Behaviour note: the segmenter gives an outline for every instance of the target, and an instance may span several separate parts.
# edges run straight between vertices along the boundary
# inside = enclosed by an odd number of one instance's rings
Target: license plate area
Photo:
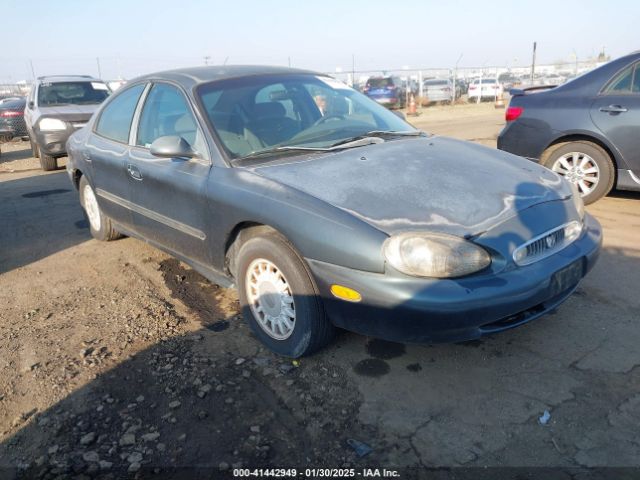
[[[555,296],[560,294],[577,285],[584,275],[584,257],[578,260],[558,271],[554,274],[551,280],[551,296]]]

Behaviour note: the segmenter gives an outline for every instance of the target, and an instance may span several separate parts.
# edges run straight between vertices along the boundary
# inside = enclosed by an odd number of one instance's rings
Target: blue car
[[[418,130],[382,106],[331,77],[309,71],[273,67],[225,66],[193,68],[158,73],[134,79],[107,99],[85,127],[73,134],[67,143],[69,174],[96,240],[114,240],[123,234],[144,240],[183,261],[217,285],[237,287],[243,314],[257,338],[274,352],[294,358],[309,354],[329,343],[338,327],[397,342],[460,342],[522,325],[552,310],[569,297],[597,260],[603,236],[598,222],[585,211],[579,193],[558,174],[514,155],[467,142],[430,135]]]
[[[385,76],[381,77],[370,77],[367,81],[364,88],[363,93],[376,102],[389,108],[404,108],[406,104],[406,98],[407,92],[402,81],[399,77],[391,76]]]

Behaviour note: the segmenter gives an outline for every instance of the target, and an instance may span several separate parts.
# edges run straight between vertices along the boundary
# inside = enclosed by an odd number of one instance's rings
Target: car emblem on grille
[[[546,237],[545,241],[547,248],[553,248],[556,244],[557,240],[555,235],[550,235]]]

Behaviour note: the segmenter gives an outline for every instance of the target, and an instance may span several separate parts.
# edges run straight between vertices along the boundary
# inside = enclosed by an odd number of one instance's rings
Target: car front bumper
[[[552,311],[572,294],[581,279],[596,263],[602,244],[602,230],[597,220],[587,214],[582,235],[575,242],[553,255],[528,266],[511,268],[490,276],[484,275],[453,279],[422,279],[389,272],[382,274],[359,271],[308,259],[308,263],[319,288],[328,316],[336,326],[365,335],[400,342],[430,343],[466,341],[521,325]],[[350,302],[333,297],[330,288],[335,284],[346,286],[359,292],[363,298],[358,302]],[[558,278],[568,269],[580,270],[569,284],[560,284]]]
[[[68,139],[77,129],[69,125],[65,130],[49,131],[42,131],[38,128],[34,128],[34,132],[35,140],[41,153],[55,157],[66,156],[66,143]]]

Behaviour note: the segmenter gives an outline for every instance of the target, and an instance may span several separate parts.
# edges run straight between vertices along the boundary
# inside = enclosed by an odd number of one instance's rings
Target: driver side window
[[[205,143],[197,123],[182,93],[174,86],[162,83],[154,84],[146,99],[140,118],[136,141],[136,145],[147,148],[158,138],[164,136],[180,136],[190,144],[194,150],[202,155],[205,150]]]

